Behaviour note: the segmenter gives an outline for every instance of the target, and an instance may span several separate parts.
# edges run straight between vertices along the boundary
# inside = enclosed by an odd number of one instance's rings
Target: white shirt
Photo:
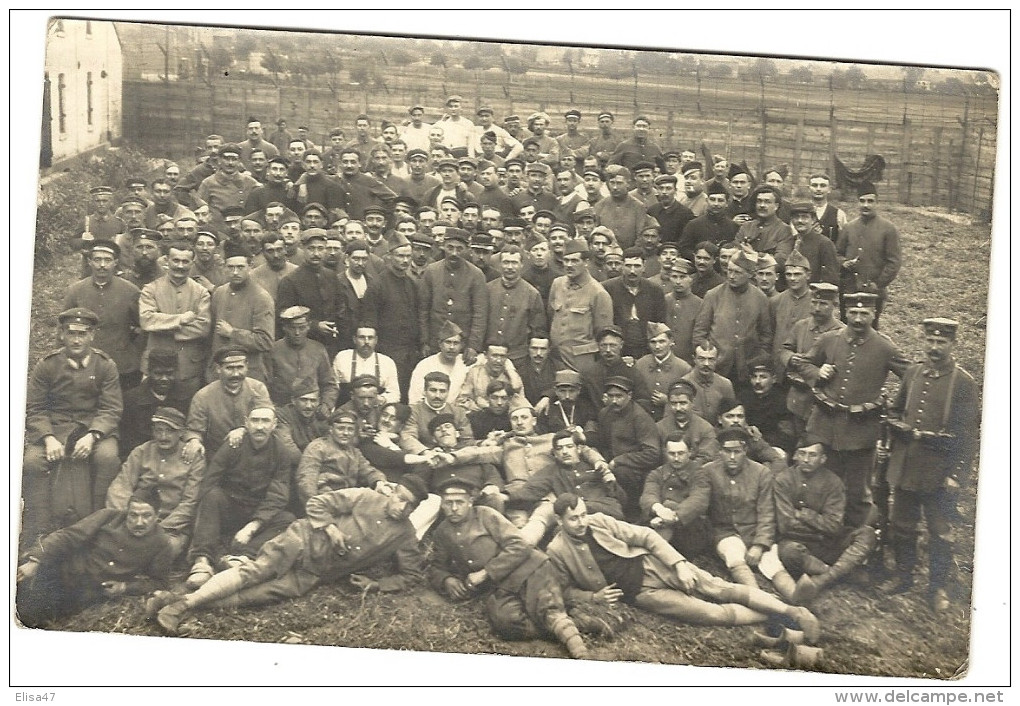
[[[359,300],[363,298],[367,288],[367,281],[364,275],[358,278],[353,278],[348,271],[344,275],[351,284]]]
[[[333,370],[339,384],[350,383],[353,377],[366,374],[378,377],[382,389],[381,394],[386,403],[398,403],[401,397],[396,366],[392,359],[382,354],[374,353],[365,360],[357,355],[355,349],[346,349],[338,353],[333,362]]]
[[[430,143],[428,137],[429,131],[433,125],[423,122],[420,128],[416,128],[411,124],[404,127],[400,134],[402,140],[406,143],[408,151],[415,149],[421,149],[428,152]]]
[[[423,359],[418,363],[412,373],[409,385],[408,396],[408,404],[412,405],[424,399],[425,384],[424,380],[426,375],[431,372],[438,371],[447,374],[452,380],[447,400],[451,405],[455,403],[467,374],[469,368],[464,362],[462,354],[458,354],[453,365],[447,365],[440,360],[440,354],[437,353]]]

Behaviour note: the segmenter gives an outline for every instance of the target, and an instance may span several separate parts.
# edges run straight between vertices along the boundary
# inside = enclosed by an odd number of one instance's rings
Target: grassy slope
[[[545,642],[506,643],[492,637],[478,601],[455,609],[423,587],[408,595],[364,596],[345,588],[321,587],[307,596],[272,608],[201,612],[188,623],[195,637],[214,639],[534,656],[566,656],[557,645]],[[945,315],[959,319],[963,325],[957,358],[981,383],[984,363],[984,317],[986,309],[990,235],[988,225],[973,225],[924,209],[890,206],[886,214],[899,226],[905,262],[882,326],[910,357],[920,358],[921,335],[917,322],[926,316]],[[825,627],[826,658],[819,671],[849,674],[950,677],[967,661],[970,628],[969,611],[961,607],[936,620],[923,602],[923,580],[917,589],[903,597],[885,597],[869,588],[843,585],[823,596],[813,607]],[[705,628],[677,625],[629,608],[622,608],[629,624],[612,642],[593,641],[595,659],[715,666],[765,667],[745,628]],[[30,365],[56,344],[52,317],[58,310],[64,287],[78,275],[77,256],[67,256],[35,275]],[[158,634],[141,619],[141,599],[133,598],[95,607],[59,625],[63,630]],[[973,521],[967,521],[956,531],[962,595],[969,595],[974,535]],[[965,517],[974,517],[973,491],[966,499]],[[717,574],[722,568],[715,559],[698,562]]]

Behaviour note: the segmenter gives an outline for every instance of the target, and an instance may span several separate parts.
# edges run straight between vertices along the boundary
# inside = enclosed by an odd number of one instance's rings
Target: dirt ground
[[[353,646],[424,651],[565,657],[559,645],[540,641],[512,643],[497,640],[488,628],[478,600],[455,608],[424,587],[399,595],[363,595],[348,587],[325,586],[304,597],[274,607],[202,612],[185,623],[194,638],[279,643]],[[974,541],[975,485],[972,481],[960,504],[964,519],[957,528],[956,549],[959,567],[954,608],[948,615],[934,617],[924,601],[924,579],[906,596],[888,597],[868,586],[843,584],[823,595],[813,606],[824,627],[825,658],[817,670],[845,674],[950,678],[966,670],[970,630],[969,604]],[[965,218],[923,209],[888,206],[885,214],[900,227],[905,262],[883,319],[882,331],[894,339],[910,358],[921,359],[920,319],[935,315],[950,316],[962,322],[957,360],[982,384],[991,237],[988,224],[972,224]],[[613,641],[592,640],[593,659],[713,666],[767,667],[752,641],[750,628],[706,628],[678,625],[624,606],[625,626]],[[65,285],[79,274],[79,259],[69,254],[35,275],[30,346],[30,366],[56,345],[54,320]],[[141,598],[128,598],[93,608],[61,624],[54,629],[156,635],[155,629],[143,621]],[[717,560],[698,562],[715,573],[722,571]]]

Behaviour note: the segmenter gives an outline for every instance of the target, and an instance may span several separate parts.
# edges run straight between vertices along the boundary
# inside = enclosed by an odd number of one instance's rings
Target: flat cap
[[[527,164],[525,168],[525,173],[533,173],[538,172],[548,177],[551,173],[551,168],[543,162],[533,162]]]
[[[631,176],[630,170],[620,165],[610,164],[604,170],[604,174],[607,179],[617,176],[622,176],[629,180]]]
[[[466,245],[469,245],[470,241],[469,233],[463,229],[455,227],[447,227],[445,233],[445,241],[448,242],[452,240],[458,240]]]
[[[398,479],[397,483],[408,490],[414,497],[419,504],[428,497],[428,490],[424,482],[420,476],[409,473],[403,475]]]
[[[231,155],[235,156],[240,157],[241,151],[237,145],[228,143],[228,144],[221,145],[217,151],[218,156],[222,156]]]
[[[836,285],[826,282],[816,282],[809,285],[811,292],[812,298],[834,302],[838,301],[839,289]]]
[[[576,117],[577,119],[581,119],[582,115],[579,109],[570,109],[564,113],[564,118]]]
[[[353,425],[357,425],[358,421],[357,415],[349,410],[338,409],[332,413],[329,419],[331,424],[345,423],[349,423]]]
[[[689,399],[694,399],[697,394],[697,389],[693,382],[685,379],[680,379],[670,384],[668,391],[668,395],[677,394],[683,394],[687,395]]]
[[[580,374],[574,370],[566,369],[555,372],[554,381],[554,387],[567,386],[578,388],[582,387],[582,379]]]
[[[320,240],[324,241],[328,240],[328,234],[326,230],[319,228],[311,228],[304,231],[302,235],[302,242],[306,244],[314,240]]]
[[[183,412],[171,407],[158,407],[154,412],[151,418],[151,423],[163,423],[176,430],[181,430],[185,428],[186,424],[186,418]]]
[[[279,319],[286,321],[293,321],[305,317],[310,313],[310,309],[308,307],[295,305],[284,309],[279,315]]]
[[[702,163],[698,161],[694,161],[684,164],[681,169],[681,173],[685,176],[689,173],[693,171],[703,171],[704,168]]]
[[[625,341],[625,337],[621,328],[615,325],[610,325],[605,327],[604,327],[597,332],[596,341],[599,342],[608,336],[615,336]]]
[[[96,239],[89,245],[87,249],[89,253],[104,252],[111,254],[115,258],[119,258],[121,250],[118,244],[112,240],[106,239]]]
[[[672,264],[671,272],[676,272],[682,274],[692,275],[696,273],[696,269],[692,262],[684,258],[679,258]]]
[[[89,191],[90,195],[113,194],[113,188],[109,186],[102,185],[93,187]]]
[[[565,245],[564,250],[564,256],[577,253],[588,254],[589,250],[588,243],[584,239],[578,238],[569,239]]]
[[[645,171],[654,171],[655,166],[652,162],[646,161],[638,161],[632,168],[632,173],[636,175],[637,173]]]
[[[629,392],[633,392],[633,384],[631,380],[624,376],[610,376],[605,381],[604,386],[604,390],[607,391],[611,388],[617,388]]]
[[[665,185],[667,184],[676,186],[677,182],[677,179],[675,175],[669,174],[662,174],[657,176],[654,180],[654,185]]]
[[[238,346],[229,346],[218,350],[213,354],[213,359],[216,364],[222,365],[230,359],[242,359],[247,360],[248,354],[246,350]]]

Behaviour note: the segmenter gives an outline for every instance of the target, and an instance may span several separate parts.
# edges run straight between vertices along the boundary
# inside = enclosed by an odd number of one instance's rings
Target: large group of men
[[[28,386],[18,611],[24,625],[45,626],[92,603],[122,595],[145,595],[147,616],[172,635],[200,607],[258,605],[305,594],[320,583],[342,579],[363,590],[399,591],[424,581],[454,603],[481,596],[493,630],[505,639],[555,638],[575,658],[588,654],[583,634],[610,632],[618,601],[695,625],[767,624],[767,631],[817,643],[822,628],[808,607],[823,589],[851,575],[903,594],[914,585],[921,515],[927,523],[928,599],[935,612],[949,610],[956,491],[969,480],[978,440],[979,388],[952,356],[960,324],[940,316],[923,319],[925,359],[913,365],[877,323],[902,261],[897,228],[879,213],[877,187],[860,183],[855,219],[828,202],[833,181],[820,171],[792,190],[782,168],[756,175],[720,154],[703,164],[692,150],[661,150],[640,114],[625,135],[606,111],[589,134],[579,110],[566,111],[561,135],[544,112],[494,122],[494,109],[482,105],[470,121],[455,94],[432,125],[419,105],[399,124],[356,116],[353,136],[334,128],[324,149],[280,119],[271,135],[252,117],[240,143],[210,135],[190,170],[170,162],[156,178],[127,178],[123,192],[95,184],[80,241],[85,277],[67,288],[59,320],[61,347],[37,362]],[[719,577],[696,565],[712,555],[726,568]],[[889,372],[900,378],[897,396],[884,396]]]

